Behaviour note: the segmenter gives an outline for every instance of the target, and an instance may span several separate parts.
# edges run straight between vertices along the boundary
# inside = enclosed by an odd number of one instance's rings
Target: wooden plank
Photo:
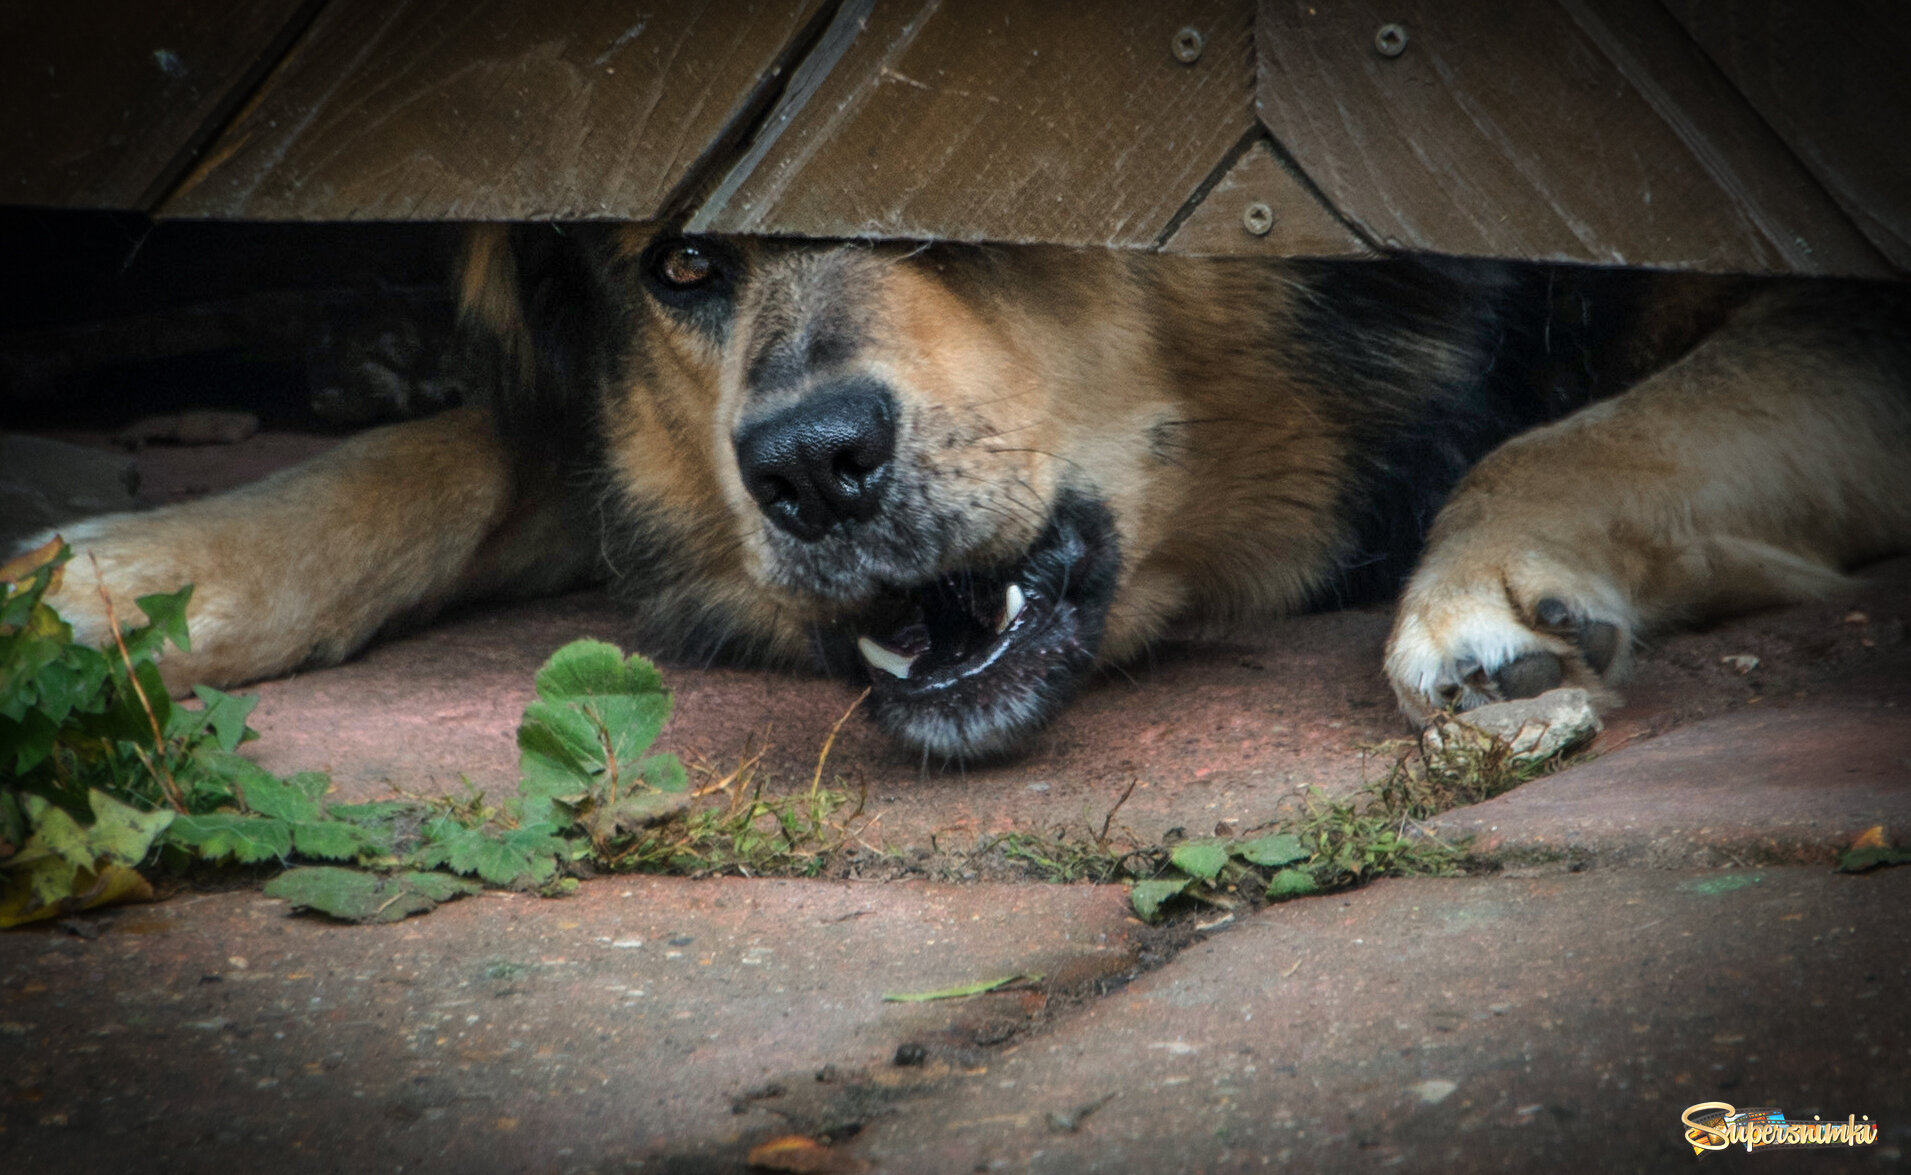
[[[1254,143],[1180,224],[1163,247],[1168,252],[1195,255],[1225,255],[1365,258],[1374,255],[1303,183],[1285,168],[1265,141]]]
[[[1256,30],[1262,65],[1258,90],[1260,118],[1337,208],[1374,240],[1399,248],[1524,258],[1754,273],[1884,274],[1888,264],[1662,7],[1652,0],[1391,0],[1263,1]],[[1395,57],[1380,52],[1375,35],[1388,22],[1406,27],[1406,48]]]
[[[309,0],[186,0],[165,4],[149,0],[94,0],[83,7],[31,1],[0,6],[0,189],[0,202],[23,205],[148,210],[191,162],[192,157],[310,17]]]
[[[831,68],[800,86],[793,79],[789,101],[770,122],[767,136],[694,216],[693,227],[720,232],[1049,242],[1142,247],[1155,246],[1185,204],[1253,127],[1252,0],[1191,0],[1171,6],[1144,0],[1059,5],[987,0],[945,6],[934,0],[850,1],[820,47],[838,55]],[[1201,53],[1190,64],[1175,55],[1175,35],[1185,27],[1201,34]]]
[[[424,219],[655,218],[760,105],[820,8],[820,0],[682,3],[637,7],[607,1],[533,5],[511,0],[333,0],[203,165],[161,211],[166,216],[277,219]]]
[[[1839,203],[1860,229],[1901,271],[1911,271],[1911,155],[1904,147],[1904,122],[1911,114],[1911,70],[1904,58],[1911,41],[1911,7],[1902,0],[1735,0],[1728,4],[1690,0],[1665,0],[1675,17]]]

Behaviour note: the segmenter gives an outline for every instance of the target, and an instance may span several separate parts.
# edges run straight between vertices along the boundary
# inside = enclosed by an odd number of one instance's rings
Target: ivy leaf
[[[1133,884],[1130,893],[1131,904],[1139,917],[1146,921],[1155,921],[1161,904],[1167,900],[1184,892],[1193,881],[1187,877],[1172,878],[1166,878],[1138,881]]]
[[[264,888],[266,896],[281,899],[299,908],[312,909],[342,920],[363,923],[392,923],[414,914],[427,912],[442,902],[479,891],[478,884],[441,873],[406,873],[384,876],[351,869],[321,866],[293,869],[273,879]]]
[[[246,724],[258,701],[257,696],[238,696],[200,685],[194,685],[193,692],[205,706],[197,712],[180,709],[176,711],[178,730],[169,729],[167,734],[189,739],[210,728],[220,750],[231,753],[250,735],[257,736]]]
[[[1202,880],[1212,882],[1229,860],[1229,850],[1226,842],[1216,839],[1203,839],[1184,842],[1175,846],[1170,853],[1170,860],[1173,865]]]
[[[124,803],[97,789],[89,790],[89,803],[95,817],[93,825],[87,830],[87,839],[98,860],[103,858],[124,865],[136,865],[146,857],[155,839],[170,826],[176,814],[168,810],[144,811]]]
[[[153,633],[169,641],[182,651],[190,652],[191,646],[186,617],[186,607],[193,593],[193,585],[188,584],[174,593],[148,595],[137,598],[135,603],[148,619],[148,628],[140,631]],[[150,651],[158,652],[157,641],[151,641]],[[134,642],[129,635],[129,652]]]
[[[215,779],[224,784],[234,799],[254,814],[295,823],[321,819],[318,802],[307,792],[313,780],[324,781],[324,776],[313,773],[304,773],[289,781],[281,779],[247,759],[229,751],[206,748],[195,757],[196,763]]]
[[[92,869],[96,856],[85,829],[68,812],[40,796],[28,794],[25,798],[26,815],[34,832],[21,852],[12,861],[23,864],[45,855],[55,856],[77,869]]]
[[[1307,858],[1309,854],[1296,836],[1290,833],[1281,833],[1264,836],[1250,841],[1236,843],[1232,848],[1234,854],[1250,864],[1266,867],[1284,866]]]
[[[16,773],[23,776],[46,759],[51,754],[59,735],[60,725],[38,709],[27,709],[20,721],[0,715],[0,767],[10,760]]]

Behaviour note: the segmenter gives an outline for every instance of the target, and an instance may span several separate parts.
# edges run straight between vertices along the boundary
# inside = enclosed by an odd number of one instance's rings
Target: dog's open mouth
[[[958,570],[912,588],[890,588],[857,620],[856,646],[873,682],[872,707],[877,724],[906,743],[949,758],[971,760],[1008,751],[1058,711],[1095,657],[1118,576],[1119,556],[1111,519],[1103,505],[1073,494],[1058,502],[1043,532],[1020,562],[1011,566]]]

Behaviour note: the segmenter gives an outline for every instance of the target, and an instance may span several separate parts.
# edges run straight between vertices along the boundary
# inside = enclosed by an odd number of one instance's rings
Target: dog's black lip
[[[979,652],[927,667],[921,676],[913,672],[908,678],[898,678],[878,670],[871,673],[877,686],[902,694],[928,694],[949,689],[964,681],[987,673],[1018,643],[1025,643],[1032,629],[1041,622],[1053,608],[1045,593],[1036,591],[1012,575],[1001,581],[1005,586],[1012,581],[1022,587],[1025,600],[1022,612]],[[933,645],[917,655],[918,660],[933,651]]]
[[[954,759],[979,759],[1013,749],[1059,710],[1095,658],[1121,566],[1110,513],[1098,500],[1066,493],[1055,504],[1042,533],[1017,563],[945,573],[911,588],[885,588],[883,599],[838,630],[852,643],[862,635],[914,659],[906,679],[874,667],[852,651],[872,685],[871,711],[877,723],[906,744]],[[1026,601],[1018,616],[1000,633],[992,631],[1001,613],[993,611],[1011,583],[1020,586]]]

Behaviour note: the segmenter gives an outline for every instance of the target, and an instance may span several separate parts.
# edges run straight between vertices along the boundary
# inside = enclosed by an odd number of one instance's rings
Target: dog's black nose
[[[895,404],[890,392],[877,382],[861,380],[820,387],[793,405],[740,428],[734,439],[743,484],[773,523],[803,541],[815,541],[842,522],[872,518],[878,510],[895,444]]]

